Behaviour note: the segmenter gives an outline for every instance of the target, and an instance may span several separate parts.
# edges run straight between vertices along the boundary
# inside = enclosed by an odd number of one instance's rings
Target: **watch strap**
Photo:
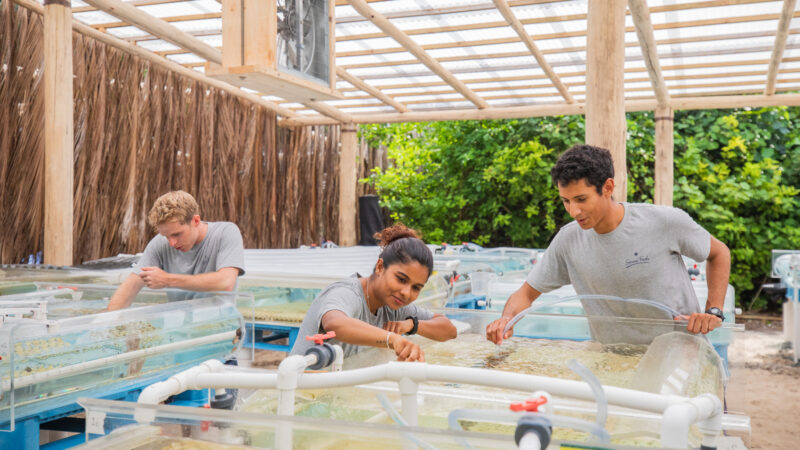
[[[407,335],[413,335],[417,333],[418,329],[419,322],[417,318],[413,316],[409,316],[404,319],[405,320],[409,320],[410,318],[413,322],[413,326],[411,330],[404,334]]]
[[[713,315],[717,317],[721,320],[724,321],[724,315],[722,311],[718,308],[717,307],[713,307],[705,310],[705,313]]]

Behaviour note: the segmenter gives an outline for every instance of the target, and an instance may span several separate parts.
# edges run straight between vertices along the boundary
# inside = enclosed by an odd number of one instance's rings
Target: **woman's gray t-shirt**
[[[592,229],[584,230],[574,221],[561,228],[539,262],[528,275],[527,283],[542,294],[571,283],[579,295],[594,294],[653,300],[668,306],[682,314],[700,313],[700,307],[681,255],[687,256],[699,262],[704,261],[710,253],[710,234],[693,220],[688,214],[677,208],[647,204],[622,203],[625,209],[624,217],[618,227],[608,233],[599,234]]]
[[[431,320],[435,314],[427,310],[411,304],[395,310],[385,306],[379,308],[375,315],[370,312],[366,302],[365,295],[358,277],[356,275],[333,283],[327,287],[315,298],[302,323],[295,343],[290,354],[305,354],[306,350],[314,344],[305,337],[327,332],[322,329],[321,320],[325,313],[334,310],[338,310],[350,317],[380,328],[389,321],[401,321],[410,316],[416,317],[420,320]],[[326,342],[342,345],[345,358],[357,352],[359,346],[342,342],[332,339]]]

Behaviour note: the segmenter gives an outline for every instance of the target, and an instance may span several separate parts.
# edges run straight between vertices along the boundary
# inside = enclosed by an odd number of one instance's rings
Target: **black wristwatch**
[[[707,314],[713,315],[717,317],[723,322],[725,318],[723,313],[719,308],[715,307],[710,307],[712,308],[708,308],[705,312]]]
[[[407,335],[413,335],[417,333],[418,329],[419,322],[417,318],[412,316],[409,316],[404,319],[407,320],[411,319],[413,322],[413,326],[411,330],[404,334]]]

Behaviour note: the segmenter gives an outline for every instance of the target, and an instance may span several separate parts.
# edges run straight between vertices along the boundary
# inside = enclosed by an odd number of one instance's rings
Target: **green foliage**
[[[361,131],[373,146],[385,145],[394,164],[383,172],[375,170],[366,182],[374,183],[383,203],[392,213],[394,218],[422,231],[429,242],[474,242],[486,246],[545,247],[560,227],[571,220],[564,210],[548,173],[560,153],[584,139],[584,123],[582,115],[514,120],[419,123],[364,126]],[[800,249],[800,126],[800,108],[768,108],[756,110],[682,111],[675,114],[675,169],[674,206],[682,208],[732,250],[731,282],[737,290],[737,297],[747,303],[770,270],[770,249],[780,248]],[[654,117],[651,112],[628,114],[627,170],[629,202],[652,202],[654,183]],[[756,307],[767,307],[763,301],[756,300]]]

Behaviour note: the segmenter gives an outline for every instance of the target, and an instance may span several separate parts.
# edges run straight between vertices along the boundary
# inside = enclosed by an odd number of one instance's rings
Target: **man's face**
[[[156,226],[159,233],[168,239],[169,245],[177,250],[184,252],[190,251],[197,241],[199,230],[200,218],[196,214],[187,224],[177,220],[170,221]]]
[[[558,186],[559,194],[566,209],[570,216],[576,220],[582,229],[590,229],[595,227],[606,215],[609,210],[611,204],[610,200],[613,189],[613,180],[607,180],[602,189],[602,194],[598,194],[597,189],[587,183],[586,179],[581,179],[565,185],[559,184]]]

